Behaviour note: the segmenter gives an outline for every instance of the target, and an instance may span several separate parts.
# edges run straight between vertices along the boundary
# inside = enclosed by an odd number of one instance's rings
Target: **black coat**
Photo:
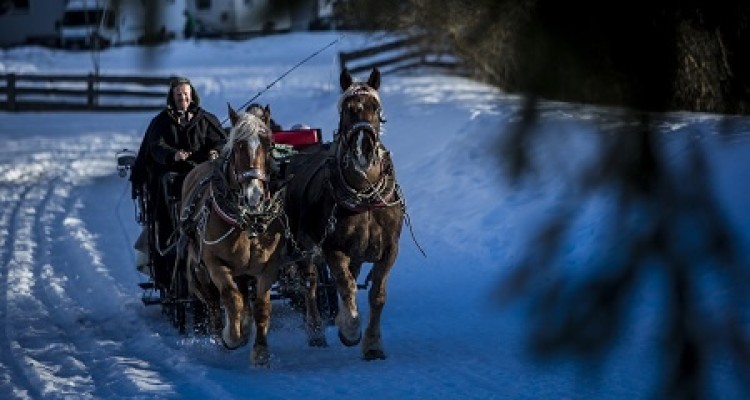
[[[152,119],[142,141],[130,178],[133,190],[133,198],[138,196],[143,185],[147,184],[150,191],[157,182],[159,177],[166,172],[171,171],[186,173],[192,167],[187,163],[174,161],[175,153],[181,150],[193,152],[188,161],[197,164],[208,160],[210,150],[220,150],[226,140],[225,133],[217,117],[213,114],[197,106],[192,106],[190,111],[195,116],[186,124],[182,127],[178,122],[173,109],[169,108],[165,109]]]
[[[146,138],[150,138],[149,147],[152,159],[157,164],[157,168],[165,170],[171,170],[175,163],[174,159],[176,152],[183,150],[193,153],[187,160],[197,164],[208,160],[210,150],[219,150],[225,144],[225,135],[216,116],[198,107],[194,107],[190,110],[195,115],[186,125],[181,126],[171,111],[167,110],[163,111],[153,119],[146,134]],[[155,134],[149,134],[152,130]]]

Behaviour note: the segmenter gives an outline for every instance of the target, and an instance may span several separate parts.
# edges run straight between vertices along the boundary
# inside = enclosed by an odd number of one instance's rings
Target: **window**
[[[29,6],[30,0],[0,0],[0,15],[4,15],[12,13],[27,13],[29,10]]]
[[[89,10],[85,11],[81,10],[74,11],[68,11],[64,13],[62,24],[64,26],[87,26],[98,25],[99,21],[101,20],[103,11],[101,10]]]
[[[196,8],[199,10],[203,10],[210,9],[211,7],[211,0],[196,0]]]
[[[109,10],[108,9],[105,13],[104,18],[104,26],[111,29],[115,28],[117,19],[116,15],[113,11]]]

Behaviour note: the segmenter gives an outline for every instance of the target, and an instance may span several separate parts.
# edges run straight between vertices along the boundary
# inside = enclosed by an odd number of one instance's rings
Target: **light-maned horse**
[[[269,191],[271,133],[264,121],[249,113],[237,113],[229,106],[229,113],[232,126],[227,142],[218,159],[195,166],[183,183],[183,207],[181,217],[181,240],[179,253],[185,256],[191,291],[207,306],[210,332],[220,338],[226,348],[235,349],[247,343],[251,328],[251,318],[255,321],[256,333],[250,360],[254,365],[267,365],[270,360],[267,338],[271,312],[270,289],[276,279],[284,228],[280,217],[283,212],[281,198]],[[254,285],[254,304],[249,306],[250,285]]]
[[[386,300],[386,281],[397,257],[401,230],[405,212],[403,198],[399,188],[390,154],[381,141],[382,108],[379,94],[380,72],[374,68],[367,82],[355,82],[347,70],[341,72],[340,83],[343,92],[338,105],[340,117],[338,129],[334,143],[310,155],[297,157],[288,168],[293,176],[287,186],[285,206],[293,235],[308,252],[315,254],[311,249],[320,249],[334,276],[340,298],[340,304],[336,322],[341,342],[350,347],[362,341],[362,355],[365,360],[385,359],[381,336],[381,316]],[[315,298],[316,287],[315,270],[311,258],[307,264],[306,321],[310,345],[326,346]],[[363,263],[374,263],[368,277],[371,284],[369,291],[369,320],[362,340],[361,322],[356,300],[357,280]]]

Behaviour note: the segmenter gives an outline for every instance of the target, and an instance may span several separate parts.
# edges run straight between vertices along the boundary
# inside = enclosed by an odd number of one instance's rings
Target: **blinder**
[[[237,178],[239,184],[243,184],[252,180],[260,180],[267,183],[268,179],[267,175],[259,168],[252,168],[245,171],[238,173]]]

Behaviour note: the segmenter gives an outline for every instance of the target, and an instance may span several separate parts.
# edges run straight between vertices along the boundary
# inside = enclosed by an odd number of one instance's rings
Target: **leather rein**
[[[234,147],[220,162],[213,162],[213,172],[201,181],[198,188],[190,200],[188,209],[183,209],[182,221],[189,219],[193,209],[199,203],[196,199],[199,192],[207,193],[200,188],[208,186],[208,202],[204,202],[200,210],[192,219],[196,224],[197,231],[202,238],[202,244],[213,245],[219,243],[225,239],[235,231],[245,232],[250,237],[256,237],[264,233],[270,224],[283,213],[282,198],[281,191],[271,195],[267,190],[261,202],[254,206],[249,205],[243,195],[243,184],[255,179],[263,181],[268,186],[268,174],[259,167],[254,167],[241,171],[237,169],[236,163],[230,161],[236,156]],[[212,211],[218,218],[228,225],[229,229],[217,239],[211,240],[206,237],[206,227],[208,218]],[[231,173],[234,178],[234,186],[229,178]]]

